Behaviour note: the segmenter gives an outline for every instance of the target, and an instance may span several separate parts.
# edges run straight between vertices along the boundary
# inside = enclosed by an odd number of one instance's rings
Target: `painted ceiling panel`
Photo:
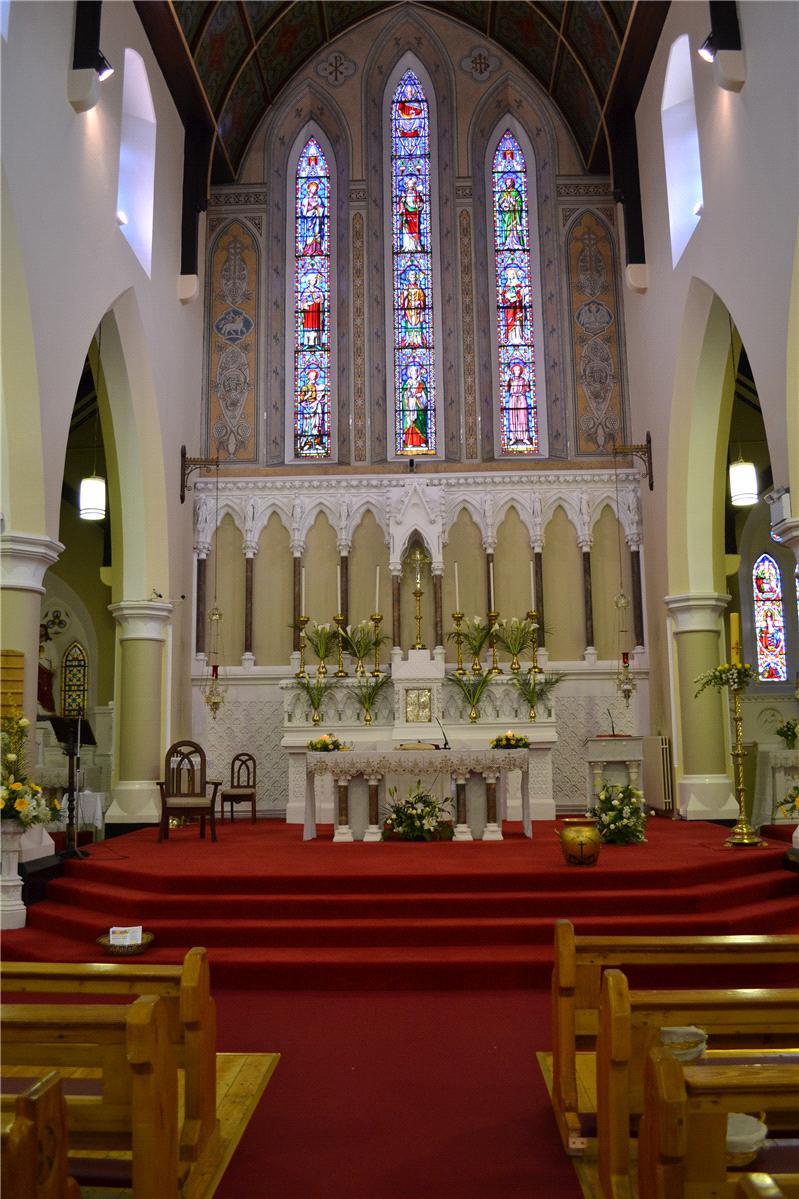
[[[239,77],[228,101],[225,106],[220,126],[220,134],[232,163],[238,164],[249,140],[262,115],[266,102],[266,98],[258,66],[254,57],[249,61]]]
[[[537,7],[544,10],[558,29],[560,27],[565,6],[564,0],[540,0]]]
[[[326,23],[329,36],[335,37],[355,22],[362,19],[387,6],[387,0],[329,0],[324,6],[324,19]]]
[[[496,8],[494,35],[497,41],[530,69],[545,89],[549,90],[552,62],[558,45],[558,37],[547,20],[523,0],[510,0]]]
[[[307,0],[293,4],[275,26],[269,30],[259,44],[258,52],[271,98],[275,95],[297,69],[324,44],[325,39],[321,28],[319,6]]]
[[[176,0],[173,6],[181,28],[188,43],[191,47],[195,37],[207,14],[213,5],[208,3],[204,3],[199,0]]]
[[[608,91],[619,50],[617,39],[599,4],[592,0],[586,0],[579,4],[570,6],[568,24],[569,39],[579,53],[600,95],[604,99]]]
[[[430,6],[446,12],[470,25],[474,26],[476,31],[486,32],[490,11],[490,6],[477,0],[441,0]]]
[[[234,73],[240,65],[249,44],[249,38],[245,29],[238,5],[228,0],[223,0],[216,8],[208,25],[204,32],[195,57],[197,69],[203,81],[212,110],[217,113]]]
[[[245,6],[252,29],[256,38],[260,37],[264,31],[277,17],[281,11],[291,6],[284,0],[246,0]]]
[[[591,88],[572,53],[565,53],[560,61],[553,91],[554,98],[566,117],[576,137],[584,158],[588,158],[600,118],[599,108]]]

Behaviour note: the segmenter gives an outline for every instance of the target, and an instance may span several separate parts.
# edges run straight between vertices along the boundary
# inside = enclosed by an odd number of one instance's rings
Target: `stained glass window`
[[[783,607],[780,571],[774,559],[764,553],[757,560],[753,569],[754,625],[756,640],[758,678],[762,681],[785,681],[787,677]]]
[[[492,164],[493,209],[500,395],[500,453],[507,455],[535,454],[540,449],[536,403],[535,360],[531,282],[527,170],[522,149],[510,130],[506,130],[498,144]]]
[[[392,141],[392,223],[393,279],[395,448],[397,454],[410,456],[436,453],[434,345],[433,340],[433,314],[429,116],[428,103],[420,83],[413,71],[409,70],[403,74],[394,94],[391,113]]]
[[[296,172],[295,247],[294,420],[294,457],[314,460],[329,458],[331,454],[331,412],[330,389],[331,367],[330,324],[330,219],[331,179],[325,155],[315,138],[310,138],[300,156]]]
[[[62,659],[61,672],[61,689],[62,715],[66,717],[75,717],[79,715],[85,715],[88,685],[88,664],[86,652],[76,640],[67,649]]]

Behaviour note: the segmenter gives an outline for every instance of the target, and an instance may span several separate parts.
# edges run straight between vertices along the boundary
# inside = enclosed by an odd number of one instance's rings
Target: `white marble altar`
[[[618,785],[630,785],[642,791],[643,737],[616,734],[593,737],[588,740],[586,747],[586,756],[588,776],[588,789],[587,794],[589,807],[593,804],[594,798],[605,782]]]

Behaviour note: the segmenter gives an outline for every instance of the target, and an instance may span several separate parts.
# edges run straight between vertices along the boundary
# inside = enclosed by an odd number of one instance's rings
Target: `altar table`
[[[530,752],[526,749],[509,750],[487,749],[385,749],[324,752],[308,752],[306,756],[306,799],[304,839],[316,837],[317,810],[330,799],[330,788],[336,787],[337,795],[334,842],[350,842],[354,840],[350,824],[349,785],[351,780],[362,777],[368,785],[368,823],[362,840],[369,842],[381,841],[379,818],[380,787],[394,776],[403,776],[410,786],[417,780],[449,778],[455,793],[455,840],[473,840],[473,835],[466,818],[466,784],[470,776],[480,776],[485,782],[485,824],[482,840],[502,840],[501,814],[498,810],[497,783],[500,787],[499,803],[502,811],[521,808],[525,835],[532,837]]]

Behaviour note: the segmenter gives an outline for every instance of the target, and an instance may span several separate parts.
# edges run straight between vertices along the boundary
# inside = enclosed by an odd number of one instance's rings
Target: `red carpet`
[[[597,867],[566,867],[553,823],[537,824],[532,842],[517,833],[500,843],[334,844],[328,837],[303,844],[299,827],[269,821],[222,824],[217,844],[199,840],[196,826],[179,830],[160,846],[153,828],[94,845],[89,859],[67,861],[65,876],[49,885],[47,900],[29,909],[28,928],[4,934],[6,957],[45,960],[95,960],[99,954],[94,939],[112,924],[144,923],[157,937],[148,959],[178,962],[192,944],[208,946],[214,986],[299,990],[497,988],[546,986],[550,970],[553,921],[569,917],[581,932],[656,933],[799,932],[799,875],[784,869],[785,843],[773,843],[764,849],[725,849],[726,830],[716,825],[652,819],[644,846],[604,846]]]

